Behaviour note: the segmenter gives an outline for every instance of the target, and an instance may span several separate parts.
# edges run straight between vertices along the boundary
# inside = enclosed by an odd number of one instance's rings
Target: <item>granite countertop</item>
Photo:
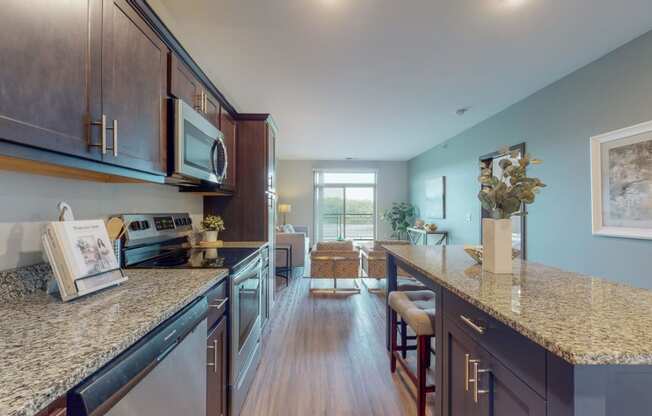
[[[429,247],[400,245],[386,245],[386,249],[398,258],[422,272],[434,282],[442,286],[568,362],[577,365],[605,365],[609,364],[652,365],[652,290],[640,289],[598,278],[565,271],[540,264],[515,260],[512,275],[497,275],[486,272],[465,253],[462,246]]]
[[[35,414],[115,357],[163,321],[173,315],[227,275],[226,269],[156,270],[132,269],[125,271],[130,279],[122,285],[65,304],[41,290],[22,296],[1,298],[0,311],[0,415],[5,416],[30,416]]]

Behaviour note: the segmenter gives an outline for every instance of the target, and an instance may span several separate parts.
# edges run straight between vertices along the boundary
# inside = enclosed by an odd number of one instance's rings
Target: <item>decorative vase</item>
[[[483,236],[482,240],[483,244],[483,259],[482,264],[483,270],[493,273],[502,274],[512,274],[512,224],[511,219],[493,219],[485,218],[482,223],[483,227]]]
[[[204,241],[209,242],[216,242],[218,238],[218,231],[214,230],[205,230],[204,233]]]

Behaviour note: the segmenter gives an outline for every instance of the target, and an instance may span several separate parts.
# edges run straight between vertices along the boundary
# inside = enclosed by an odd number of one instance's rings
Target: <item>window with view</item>
[[[340,240],[374,240],[376,233],[376,171],[359,171],[355,172],[337,171],[314,171],[315,226],[317,241]]]

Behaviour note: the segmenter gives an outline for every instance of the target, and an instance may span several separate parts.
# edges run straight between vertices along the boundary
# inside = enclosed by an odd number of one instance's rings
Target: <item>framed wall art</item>
[[[644,239],[652,239],[652,121],[595,136],[590,138],[591,154],[592,214],[592,230],[594,235]]]

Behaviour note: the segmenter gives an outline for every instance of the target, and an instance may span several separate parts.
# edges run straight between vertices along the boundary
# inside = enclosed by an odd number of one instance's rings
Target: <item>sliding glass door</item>
[[[376,231],[376,172],[347,172],[315,171],[315,225],[318,241],[331,240],[374,240]]]

